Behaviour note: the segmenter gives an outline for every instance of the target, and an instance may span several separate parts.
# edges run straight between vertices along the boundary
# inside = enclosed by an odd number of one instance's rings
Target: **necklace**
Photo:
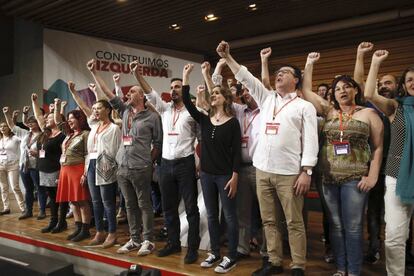
[[[220,122],[220,120],[224,115],[225,114],[220,114],[220,116],[217,116],[217,113],[215,116],[216,122]]]

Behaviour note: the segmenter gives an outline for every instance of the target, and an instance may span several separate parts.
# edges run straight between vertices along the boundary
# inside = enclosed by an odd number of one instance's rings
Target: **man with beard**
[[[159,257],[164,257],[176,253],[181,252],[180,231],[180,222],[178,208],[181,198],[183,198],[189,226],[188,235],[188,249],[184,261],[187,265],[196,262],[198,257],[198,250],[200,241],[199,232],[199,226],[200,218],[197,203],[198,192],[195,171],[194,143],[196,136],[197,124],[184,106],[182,99],[182,80],[177,78],[172,78],[170,86],[172,103],[167,103],[163,101],[158,93],[153,90],[140,73],[137,61],[135,61],[130,64],[131,71],[134,75],[141,86],[147,98],[155,107],[161,116],[164,134],[160,175],[159,182],[160,183],[162,206],[167,229],[168,241],[167,245],[157,253]]]
[[[153,241],[153,224],[154,216],[151,203],[151,190],[152,166],[158,155],[161,149],[162,137],[162,132],[161,123],[158,114],[149,110],[145,105],[145,96],[141,87],[137,86],[132,86],[126,95],[127,101],[124,103],[120,97],[114,95],[103,80],[97,73],[95,59],[88,62],[87,66],[100,90],[105,94],[113,108],[119,113],[122,119],[122,142],[117,154],[116,158],[119,168],[117,175],[117,181],[125,198],[125,201],[130,234],[130,240],[116,251],[118,254],[125,254],[138,249],[138,256],[149,255],[155,248]],[[141,242],[141,222],[143,226],[143,242]]]

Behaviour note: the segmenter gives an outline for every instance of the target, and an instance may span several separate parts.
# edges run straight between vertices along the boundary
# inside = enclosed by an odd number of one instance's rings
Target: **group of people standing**
[[[171,79],[171,102],[165,103],[140,73],[137,61],[131,62],[130,68],[138,83],[130,88],[124,98],[113,93],[99,74],[94,59],[86,64],[96,84],[96,103],[90,108],[77,94],[74,83],[69,82],[68,87],[81,110],[73,110],[64,116],[61,111],[61,101],[56,99],[50,113],[42,114],[35,94],[31,95],[34,117],[27,117],[28,108],[24,110],[26,130],[16,125],[16,112],[11,115],[8,107],[2,108],[7,122],[1,124],[0,168],[3,206],[2,215],[9,213],[7,178],[16,197],[23,219],[33,216],[33,189],[37,187],[40,213],[38,218],[44,218],[47,197],[52,208],[50,223],[42,232],[58,233],[67,229],[66,216],[69,201],[74,214],[75,231],[67,237],[74,242],[90,238],[91,202],[97,233],[88,243],[106,248],[116,244],[116,193],[118,185],[124,197],[131,239],[116,251],[121,254],[137,250],[140,256],[154,252],[154,216],[151,204],[151,180],[154,161],[161,155],[159,178],[163,211],[168,240],[164,248],[158,251],[159,258],[181,252],[179,202],[183,199],[188,222],[188,246],[184,262],[190,265],[198,260],[200,212],[197,203],[197,188],[195,154],[196,138],[201,146],[199,174],[207,217],[211,251],[200,265],[206,269],[215,266],[216,273],[226,273],[235,267],[239,259],[249,256],[253,201],[258,200],[263,230],[261,253],[264,257],[263,265],[252,275],[271,275],[283,273],[283,221],[286,225],[292,261],[290,266],[292,275],[304,275],[307,251],[306,229],[303,216],[304,198],[315,177],[328,224],[324,227],[337,267],[335,276],[360,275],[363,259],[363,220],[369,192],[379,185],[385,186],[385,213],[386,228],[385,249],[388,275],[404,275],[405,244],[414,203],[414,68],[410,67],[404,71],[394,92],[377,87],[379,65],[389,56],[386,50],[377,50],[373,56],[368,76],[365,81],[362,56],[374,47],[367,41],[359,45],[354,76],[342,75],[335,77],[330,88],[325,85],[323,93],[312,92],[313,65],[320,59],[320,53],[309,53],[303,72],[294,65],[283,65],[276,70],[274,86],[270,84],[268,65],[271,48],[261,50],[262,80],[257,79],[231,56],[229,43],[223,41],[216,47],[220,60],[211,76],[209,62],[204,62],[201,67],[205,83],[197,87],[195,104],[191,99],[189,81],[194,66],[188,63],[183,69],[182,78]],[[238,82],[223,86],[222,68],[227,65]],[[228,244],[228,255],[223,257],[220,248],[224,220]],[[370,245],[369,257],[379,252],[378,227]],[[24,199],[17,183],[19,170],[26,191]],[[105,234],[104,217],[109,223]],[[119,125],[115,124],[113,116],[119,117]]]

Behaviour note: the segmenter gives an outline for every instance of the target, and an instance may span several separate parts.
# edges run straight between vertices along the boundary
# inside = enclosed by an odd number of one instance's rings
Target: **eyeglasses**
[[[295,73],[288,69],[281,69],[275,72],[276,75],[280,74],[278,73],[286,74],[290,73],[291,74],[294,76],[295,76]]]

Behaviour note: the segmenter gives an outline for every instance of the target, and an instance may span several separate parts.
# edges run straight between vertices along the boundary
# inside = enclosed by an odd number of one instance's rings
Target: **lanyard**
[[[64,143],[63,145],[63,149],[64,149],[62,154],[65,155],[67,150],[70,145],[69,142],[76,137],[82,134],[83,133],[79,133],[75,135],[73,134],[72,133]]]
[[[344,141],[343,140],[343,133],[348,125],[348,122],[351,120],[356,108],[356,104],[352,105],[351,111],[349,115],[349,120],[348,118],[347,123],[345,126],[343,123],[343,113],[341,108],[341,112],[339,114],[339,122],[340,138],[340,142]]]
[[[275,104],[273,112],[273,119],[274,121],[276,117],[284,108],[285,107],[297,98],[298,97],[297,95],[292,99],[290,100],[286,103],[278,110],[276,112],[276,102]]]
[[[175,130],[175,126],[180,116],[182,108],[178,109],[174,107],[173,111],[172,126],[172,130]]]
[[[244,136],[247,132],[247,131],[252,124],[258,114],[259,114],[260,110],[258,109],[254,110],[256,111],[252,111],[252,114],[254,115],[251,116],[252,118],[248,124],[247,121],[247,112],[244,113],[244,123],[243,121],[244,131],[243,129]]]
[[[110,123],[107,124],[102,126],[104,127],[102,129],[98,129],[103,125],[101,125],[98,127],[96,132],[94,136],[94,149],[96,144],[97,144],[97,139],[99,134],[103,132],[105,129],[109,127]]]
[[[130,129],[131,130],[133,118],[136,114],[137,113],[135,113],[130,109],[128,113],[127,128],[127,132],[129,136]]]

